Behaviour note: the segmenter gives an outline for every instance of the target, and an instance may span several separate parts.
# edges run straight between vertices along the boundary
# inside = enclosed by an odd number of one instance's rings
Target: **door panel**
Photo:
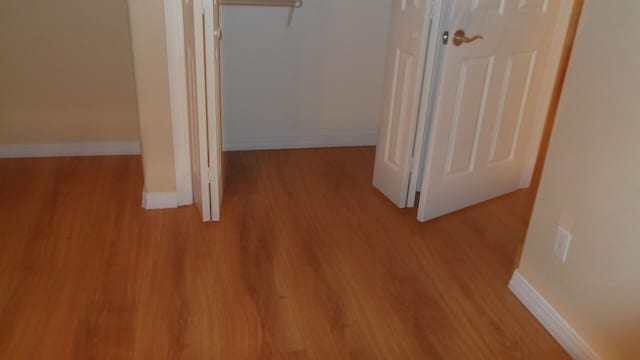
[[[548,7],[548,0],[519,0],[519,9],[522,10],[530,10],[537,11],[546,12]]]
[[[482,9],[497,10],[501,12],[503,2],[499,0],[474,0],[472,3],[472,11],[474,11],[478,9]]]
[[[513,161],[519,133],[524,115],[529,90],[535,65],[536,51],[510,55],[508,57],[500,97],[491,145],[489,159],[489,164],[497,164],[504,161]]]
[[[389,126],[386,141],[388,145],[385,149],[385,162],[392,167],[396,169],[400,168],[402,151],[401,147],[400,136],[403,131],[403,124],[402,119],[407,117],[407,112],[412,111],[409,107],[411,104],[411,92],[413,63],[414,57],[405,51],[397,49],[393,68],[394,70],[392,86],[391,105],[387,120]]]
[[[472,172],[477,152],[479,136],[483,121],[484,109],[486,103],[488,86],[493,66],[493,57],[488,58],[477,58],[463,61],[460,67],[458,78],[457,92],[450,134],[445,173],[446,177]]]
[[[447,3],[444,22],[451,38],[447,45],[442,47],[441,60],[441,74],[428,142],[428,149],[418,215],[419,220],[424,221],[509,192],[518,188],[526,154],[526,147],[532,135],[532,122],[541,89],[541,75],[545,68],[559,5],[559,1],[535,0],[503,1],[487,0],[453,0]],[[464,30],[467,38],[480,34],[482,38],[456,46],[453,41],[456,30]]]
[[[392,12],[382,113],[379,138],[376,155],[373,184],[399,207],[406,207],[410,170],[410,166],[419,108],[425,57],[428,43],[428,27],[430,23],[431,0],[403,0],[401,1],[392,1]]]

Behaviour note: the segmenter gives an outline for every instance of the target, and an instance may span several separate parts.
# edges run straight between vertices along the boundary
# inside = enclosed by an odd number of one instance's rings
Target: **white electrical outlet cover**
[[[570,232],[559,225],[554,246],[554,254],[561,259],[562,262],[565,262],[567,257],[568,252],[572,236]]]

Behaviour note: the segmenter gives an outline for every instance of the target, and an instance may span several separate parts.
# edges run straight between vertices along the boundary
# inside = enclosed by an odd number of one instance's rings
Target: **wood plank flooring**
[[[326,149],[227,153],[227,179],[221,223],[201,224],[193,207],[153,211],[141,210],[142,175],[140,157],[0,159],[0,359],[323,359],[568,359],[567,355],[506,288],[526,231],[533,195],[526,189],[421,225],[415,220],[415,209],[398,210],[371,186],[374,148]]]

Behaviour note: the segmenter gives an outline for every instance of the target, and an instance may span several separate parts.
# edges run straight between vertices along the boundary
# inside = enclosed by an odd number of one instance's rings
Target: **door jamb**
[[[189,142],[188,114],[187,99],[183,17],[181,0],[164,0],[164,11],[167,63],[168,67],[172,133],[176,187],[178,206],[193,204],[192,182],[190,164],[191,164]]]

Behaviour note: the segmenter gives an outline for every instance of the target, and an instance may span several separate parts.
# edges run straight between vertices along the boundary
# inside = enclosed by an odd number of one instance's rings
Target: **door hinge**
[[[413,157],[409,159],[409,173],[413,173],[414,171],[414,159]]]
[[[213,170],[212,168],[208,168],[207,175],[208,173],[208,183],[212,183],[213,181],[214,175]]]

